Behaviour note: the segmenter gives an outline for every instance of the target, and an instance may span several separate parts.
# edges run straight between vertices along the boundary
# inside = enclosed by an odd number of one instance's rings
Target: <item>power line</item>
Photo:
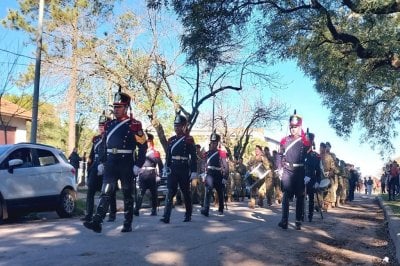
[[[4,49],[0,48],[0,52],[1,51],[12,54],[18,56],[24,57],[30,59],[35,60],[35,58],[21,54],[14,52]]]

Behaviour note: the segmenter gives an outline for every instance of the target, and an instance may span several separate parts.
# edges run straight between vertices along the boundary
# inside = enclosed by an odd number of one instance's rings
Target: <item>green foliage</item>
[[[300,68],[315,81],[315,88],[331,112],[329,121],[339,136],[348,137],[358,122],[364,130],[363,140],[380,149],[382,155],[394,151],[392,141],[397,135],[397,126],[400,116],[399,101],[400,91],[398,82],[400,65],[399,54],[400,47],[398,29],[400,7],[393,1],[332,1],[328,0],[298,1],[285,0],[256,2],[243,0],[229,1],[207,0],[184,0],[171,2],[178,13],[186,30],[182,40],[184,46],[190,54],[190,60],[201,59],[212,65],[225,61],[227,57],[231,60],[233,51],[243,45],[258,46],[257,53],[260,58],[271,56],[278,59],[289,59],[296,60]],[[159,8],[161,1],[148,1],[155,7]]]

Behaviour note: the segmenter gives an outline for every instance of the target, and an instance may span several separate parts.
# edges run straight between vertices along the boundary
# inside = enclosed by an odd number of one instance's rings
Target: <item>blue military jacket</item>
[[[110,121],[105,124],[105,131],[103,139],[107,156],[107,160],[113,160],[130,159],[135,160],[135,165],[140,168],[144,163],[145,161],[147,147],[146,138],[143,132],[141,122],[127,116],[119,120],[115,119]],[[134,153],[137,147],[138,149],[137,156]]]
[[[168,143],[166,160],[166,164],[169,168],[174,165],[180,166],[187,165],[190,169],[191,172],[197,172],[197,160],[195,144],[193,137],[187,134],[183,135],[176,135],[168,139]]]

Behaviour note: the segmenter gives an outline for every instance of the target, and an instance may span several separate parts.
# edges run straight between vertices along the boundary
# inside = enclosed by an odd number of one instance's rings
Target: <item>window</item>
[[[32,160],[31,153],[29,148],[20,148],[18,149],[17,149],[10,154],[5,161],[6,162],[7,162],[13,159],[19,159],[23,161],[23,163],[22,165],[18,165],[17,168],[23,168],[32,167],[33,165]]]
[[[39,149],[37,149],[38,161],[39,159],[40,166],[44,166],[53,165],[57,163],[59,163],[58,162],[57,158],[53,155],[53,153],[47,150]]]

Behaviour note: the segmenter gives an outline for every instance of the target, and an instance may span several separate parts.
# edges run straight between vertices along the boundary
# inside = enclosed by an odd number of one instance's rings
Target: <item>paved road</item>
[[[280,205],[264,208],[249,209],[246,202],[230,203],[229,209],[224,216],[218,216],[214,208],[209,218],[200,215],[199,205],[194,207],[193,221],[189,223],[182,223],[184,209],[178,206],[173,210],[170,224],[159,223],[160,214],[157,218],[150,215],[149,209],[141,210],[141,216],[134,219],[134,231],[130,233],[120,233],[123,218],[123,214],[119,212],[116,223],[104,223],[103,232],[98,234],[84,228],[79,218],[67,219],[58,219],[50,215],[47,219],[6,224],[0,225],[0,265],[204,265],[356,265],[373,265],[385,256],[385,251],[376,245],[377,241],[385,246],[385,239],[377,239],[370,244],[362,238],[381,238],[382,235],[370,236],[366,233],[359,235],[360,239],[351,239],[365,244],[361,252],[356,246],[346,246],[346,253],[354,252],[355,256],[342,261],[335,257],[325,258],[315,255],[330,247],[337,250],[339,240],[347,237],[341,233],[334,235],[335,227],[346,216],[348,211],[365,212],[369,208],[379,208],[371,197],[362,197],[358,195],[356,202],[351,207],[339,208],[325,215],[324,221],[317,215],[313,223],[305,222],[301,231],[294,230],[293,207],[290,216],[291,223],[288,230],[283,230],[276,226],[280,219]],[[373,217],[367,227],[381,227],[382,220],[373,221]],[[357,223],[357,215],[353,215],[344,222]],[[286,252],[284,247],[290,247]],[[159,213],[163,213],[161,207]]]

